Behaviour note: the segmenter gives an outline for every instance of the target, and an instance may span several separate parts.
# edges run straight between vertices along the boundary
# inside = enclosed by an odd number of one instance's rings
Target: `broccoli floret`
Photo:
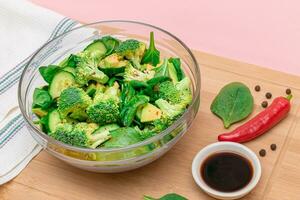
[[[92,121],[101,124],[99,125],[114,123],[118,121],[119,119],[120,111],[119,113],[119,109],[120,93],[119,86],[116,81],[115,83],[112,87],[108,87],[104,92],[98,90],[95,95],[93,102],[94,103],[87,108],[87,113],[89,117]]]
[[[84,52],[80,54],[80,58],[76,68],[75,69],[75,79],[78,84],[83,85],[87,85],[88,83],[88,81],[93,80],[99,83],[103,83],[102,84],[106,83],[109,79],[109,77],[104,73],[98,69],[98,64],[99,60],[88,53],[84,53]]]
[[[105,141],[110,138],[109,132],[107,131],[93,133],[98,129],[98,125],[94,123],[89,123],[81,122],[83,123],[79,123],[74,126],[68,123],[64,123],[58,124],[57,128],[56,128],[55,132],[49,134],[49,137],[50,136],[57,140],[70,145],[75,146],[82,147],[95,148]]]
[[[135,128],[140,131],[139,132],[142,138],[145,139],[152,137],[161,132],[167,128],[172,124],[174,120],[171,118],[167,116],[165,116],[159,119],[155,120],[152,122],[146,125],[146,126],[143,130],[139,130],[136,126]]]
[[[155,73],[154,71],[150,70],[144,70],[143,72],[135,68],[131,65],[129,65],[125,68],[125,72],[124,77],[125,81],[130,81],[135,80],[140,81],[144,81],[144,82],[149,80],[153,78]]]
[[[146,47],[147,46],[143,43],[133,39],[129,39],[121,43],[117,49],[116,48],[116,53],[126,58],[131,61],[136,68],[140,69],[140,63],[145,51]]]
[[[178,116],[179,115],[184,112],[184,107],[182,105],[178,104],[171,104],[167,101],[163,99],[159,99],[155,101],[155,104],[162,110],[163,114],[163,116],[169,117],[170,118],[174,118]]]
[[[160,98],[166,100],[172,104],[179,104],[183,107],[185,107],[191,102],[192,98],[192,94],[190,88],[190,79],[187,77],[186,77],[174,85],[171,81],[167,81],[163,82],[156,87],[155,89],[157,93],[157,98]]]
[[[113,54],[112,54],[106,57],[100,61],[99,66],[101,68],[115,68],[124,67],[128,65],[130,63],[126,60],[124,60],[122,56],[115,53]]]
[[[63,119],[67,117],[69,114],[73,114],[74,112],[74,116],[80,116],[84,115],[85,111],[85,110],[92,102],[91,98],[85,93],[83,89],[74,87],[70,87],[64,90],[63,90],[58,100],[58,110],[60,114]]]

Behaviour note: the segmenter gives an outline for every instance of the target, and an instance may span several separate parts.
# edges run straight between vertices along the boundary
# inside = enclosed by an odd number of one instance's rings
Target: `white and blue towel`
[[[0,1],[0,185],[9,181],[19,174],[26,166],[33,157],[38,154],[41,148],[34,140],[26,129],[24,120],[18,107],[17,94],[18,84],[22,71],[33,53],[46,42],[70,29],[74,27],[77,23],[71,19],[65,18],[51,11],[33,4],[27,1],[19,0],[10,0],[8,1]]]

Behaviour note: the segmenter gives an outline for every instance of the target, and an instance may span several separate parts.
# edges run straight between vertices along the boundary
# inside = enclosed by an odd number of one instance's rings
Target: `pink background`
[[[290,0],[286,1],[282,0],[254,0],[250,1],[236,0],[228,0],[224,1],[216,0],[186,0],[182,1],[168,0],[129,0],[117,1],[105,0],[101,1],[97,0],[50,0],[31,0],[34,2],[64,15],[83,22],[91,22],[112,19],[125,19],[142,21],[159,26],[173,33],[183,40],[191,48],[259,65],[294,74],[300,75],[300,0]]]

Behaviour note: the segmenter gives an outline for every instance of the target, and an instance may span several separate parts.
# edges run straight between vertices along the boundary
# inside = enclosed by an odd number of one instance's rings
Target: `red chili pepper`
[[[272,104],[253,118],[244,124],[238,127],[234,130],[233,131],[228,133],[224,133],[218,136],[218,140],[221,141],[226,141],[237,142],[241,143],[249,141],[263,134],[274,126],[278,123],[284,118],[285,118],[290,110],[291,107],[290,100],[292,97],[290,94],[287,98],[283,97],[278,97],[273,100]]]

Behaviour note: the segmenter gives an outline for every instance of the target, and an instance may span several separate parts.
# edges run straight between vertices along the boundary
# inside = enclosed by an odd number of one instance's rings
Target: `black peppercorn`
[[[259,154],[262,158],[263,157],[266,155],[266,150],[265,149],[261,149],[259,152]]]
[[[266,96],[267,99],[271,99],[272,98],[272,94],[269,92],[267,92],[265,96]]]
[[[274,151],[276,150],[277,146],[276,144],[271,144],[270,147],[271,150]]]
[[[265,108],[268,106],[268,102],[267,101],[263,101],[261,104],[262,107]]]
[[[261,89],[262,88],[258,85],[256,85],[254,89],[255,89],[255,91],[259,92]]]
[[[286,90],[286,94],[289,95],[291,94],[291,89],[289,88],[287,89]]]

